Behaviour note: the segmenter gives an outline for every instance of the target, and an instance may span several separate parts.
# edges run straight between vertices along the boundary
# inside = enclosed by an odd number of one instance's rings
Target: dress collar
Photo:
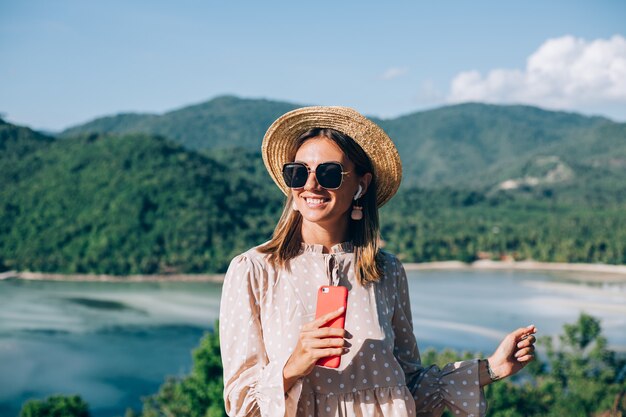
[[[330,249],[330,253],[336,254],[343,253],[353,253],[353,245],[351,241],[347,241],[332,246]],[[311,244],[302,242],[302,249],[304,252],[323,253],[323,245],[319,244]]]

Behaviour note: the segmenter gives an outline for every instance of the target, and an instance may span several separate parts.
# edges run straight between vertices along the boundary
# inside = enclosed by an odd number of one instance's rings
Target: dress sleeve
[[[395,336],[394,347],[394,354],[405,374],[407,386],[412,393],[416,404],[416,416],[440,417],[447,406],[454,416],[467,417],[475,417],[484,416],[486,412],[486,403],[483,390],[479,383],[479,370],[478,359],[447,364],[442,370],[436,364],[426,367],[422,365],[416,340],[414,336],[408,286],[405,270],[398,260],[393,259],[391,270],[396,279],[394,284],[395,296],[395,304],[392,324]]]
[[[284,392],[283,377],[283,370],[286,360],[270,361],[266,352],[261,323],[261,306],[266,289],[262,274],[265,272],[257,266],[244,254],[233,259],[226,274],[222,290],[219,327],[220,345],[224,376],[224,398],[226,413],[230,416],[260,416],[265,417],[292,416],[296,414],[297,403],[302,389],[302,381],[298,381],[287,393]]]

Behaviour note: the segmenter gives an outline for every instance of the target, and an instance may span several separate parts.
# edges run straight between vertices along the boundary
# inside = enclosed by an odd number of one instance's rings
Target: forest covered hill
[[[133,273],[223,272],[234,255],[269,238],[284,199],[265,172],[258,149],[239,145],[231,140],[231,147],[193,149],[174,139],[142,133],[83,133],[56,139],[22,127],[0,121],[0,269],[31,270],[53,272],[93,272],[123,275]],[[624,125],[605,120],[528,108],[488,106],[473,104],[433,110],[437,114],[500,111],[507,115],[506,126],[528,112],[536,114],[537,120],[554,118],[542,132],[527,137],[521,134],[499,152],[504,155],[522,154],[538,146],[551,152],[509,162],[485,163],[481,171],[475,166],[476,175],[488,179],[474,187],[460,180],[452,185],[442,180],[415,180],[430,186],[405,185],[391,202],[382,209],[382,235],[387,248],[404,260],[416,262],[455,259],[470,261],[479,256],[529,258],[544,261],[626,263],[626,178]],[[399,119],[396,126],[384,126],[396,138],[402,130],[416,129],[428,137],[423,122]],[[410,145],[399,145],[405,165],[410,165]],[[431,146],[432,160],[451,157]],[[471,119],[457,126],[472,131]],[[479,134],[468,135],[467,143],[477,142]],[[459,143],[465,140],[444,134]],[[494,140],[485,142],[484,147],[493,146]],[[495,114],[491,120],[506,120]],[[429,178],[423,172],[415,178]]]
[[[0,144],[11,144],[12,154],[20,154],[20,158],[5,159],[6,152],[0,158],[0,265],[9,268],[67,272],[108,272],[114,274],[168,272],[201,272],[223,270],[227,259],[253,241],[258,242],[267,238],[273,218],[281,203],[280,192],[266,181],[261,188],[254,186],[258,174],[244,155],[236,168],[158,137],[135,134],[118,136],[102,135],[87,135],[69,140],[40,140],[40,135],[32,131],[27,136],[22,128],[5,126],[0,133]],[[19,142],[28,149],[19,148]]]
[[[601,184],[593,180],[595,186],[609,184],[608,190],[613,190],[616,182],[626,182],[626,124],[618,123],[599,117],[589,117],[571,113],[544,110],[529,106],[508,106],[467,103],[419,112],[384,120],[374,118],[390,135],[398,147],[404,166],[403,187],[416,186],[434,188],[443,186],[462,187],[491,187],[496,188],[557,183],[566,185],[578,181],[589,182],[591,178],[602,178]],[[65,138],[81,133],[142,133],[162,136],[195,150],[208,150],[238,147],[254,151],[259,151],[264,132],[277,117],[300,105],[290,103],[223,96],[203,103],[158,115],[125,114],[105,117],[66,130],[59,135]]]

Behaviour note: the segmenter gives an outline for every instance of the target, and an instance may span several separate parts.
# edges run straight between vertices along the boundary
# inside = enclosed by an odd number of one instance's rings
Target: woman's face
[[[356,173],[354,164],[350,161],[336,143],[324,136],[307,140],[298,150],[295,156],[295,161],[305,163],[312,172],[309,175],[306,183],[302,189],[292,189],[292,196],[298,210],[303,217],[304,225],[308,222],[317,224],[326,227],[335,227],[343,222],[347,222],[348,218],[347,212],[351,209],[354,197],[357,192],[360,183],[363,188],[362,195],[368,186],[370,173],[361,178]],[[350,173],[343,175],[343,181],[340,187],[334,190],[329,190],[320,186],[314,173],[317,165],[326,162],[340,162],[345,172]]]

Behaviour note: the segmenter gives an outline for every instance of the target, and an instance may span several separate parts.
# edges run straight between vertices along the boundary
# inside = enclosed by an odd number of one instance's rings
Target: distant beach
[[[626,265],[593,264],[579,263],[559,263],[528,261],[503,261],[479,260],[471,263],[466,263],[459,261],[450,261],[419,263],[404,263],[404,267],[408,271],[431,270],[501,270],[534,271],[566,272],[571,278],[579,278],[587,280],[592,279],[596,279],[604,281],[626,281]]]
[[[7,279],[33,280],[40,281],[46,280],[51,281],[97,282],[115,282],[119,283],[124,282],[212,282],[219,283],[223,282],[224,274],[170,274],[131,275],[121,276],[117,275],[97,274],[70,274],[50,273],[34,272],[26,271],[20,272],[14,271],[0,272],[0,280]]]
[[[558,263],[527,261],[501,261],[479,260],[472,263],[466,263],[459,261],[448,261],[417,263],[403,263],[406,271],[435,270],[500,270],[565,272],[573,278],[588,279],[598,279],[604,281],[626,281],[626,265],[591,264],[579,263]],[[223,282],[224,274],[175,274],[133,275],[121,276],[102,274],[68,274],[21,271],[8,271],[0,273],[0,280],[7,279],[65,281],[116,282],[211,282],[218,283]]]

